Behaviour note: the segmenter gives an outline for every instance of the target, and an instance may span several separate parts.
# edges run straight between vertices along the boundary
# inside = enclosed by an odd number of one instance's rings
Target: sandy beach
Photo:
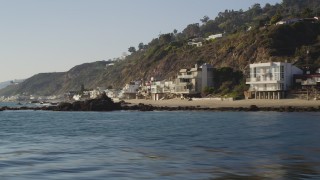
[[[259,100],[255,99],[245,100],[225,101],[213,100],[193,100],[191,101],[178,99],[162,100],[157,101],[140,99],[133,99],[131,100],[124,100],[127,102],[133,104],[137,104],[141,103],[154,106],[160,106],[164,107],[165,106],[169,107],[188,106],[196,106],[206,108],[232,107],[236,108],[241,107],[248,107],[252,105],[255,105],[259,107],[282,107],[286,106],[299,107],[319,107],[320,105],[320,100],[312,100],[292,99],[270,100]]]

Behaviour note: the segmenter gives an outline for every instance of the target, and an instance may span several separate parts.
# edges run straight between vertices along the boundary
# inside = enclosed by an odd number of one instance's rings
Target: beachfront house
[[[190,69],[181,69],[178,74],[177,78],[175,81],[175,94],[183,94],[181,95],[188,94],[200,94],[205,87],[213,87],[213,68],[211,65],[207,64],[203,64],[200,68],[197,64],[196,66]]]
[[[302,70],[296,67],[290,63],[282,62],[269,62],[267,63],[260,63],[250,64],[250,77],[246,80],[246,84],[250,85],[247,98],[264,99],[280,99],[285,97],[287,91],[291,88],[293,80],[293,74],[303,74]]]
[[[142,81],[131,81],[130,83],[126,84],[122,91],[121,95],[124,96],[121,98],[128,99],[135,99],[137,95],[137,91],[138,93],[140,86],[141,88]]]
[[[89,91],[90,99],[94,99],[97,98],[102,94],[100,90],[99,89],[96,89]]]
[[[204,88],[209,87],[213,87],[214,85],[214,69],[212,65],[206,63],[204,64],[200,67],[201,69],[201,75],[202,73],[201,80],[201,90],[204,90]]]
[[[115,89],[107,89],[103,91],[108,97],[113,98],[117,98],[119,95],[120,91],[119,91]]]
[[[318,68],[315,72],[311,73],[309,72],[311,71],[307,71],[306,74],[298,74],[294,75],[294,82],[296,86],[300,89],[307,89],[309,87],[313,88],[318,89],[320,90],[320,68]]]
[[[320,74],[310,74],[308,75],[295,75],[295,82],[299,84],[299,86],[300,84],[303,90],[304,88],[302,87],[310,86],[314,86],[315,88],[319,88],[320,86]]]
[[[151,99],[156,101],[162,99],[168,94],[174,93],[175,87],[175,85],[173,81],[155,81],[157,82],[152,82],[151,87]]]

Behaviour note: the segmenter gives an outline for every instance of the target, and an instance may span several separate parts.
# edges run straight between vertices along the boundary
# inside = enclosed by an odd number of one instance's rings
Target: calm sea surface
[[[1,111],[0,116],[0,180],[12,179],[16,180],[25,179],[115,179],[157,179],[161,180],[172,179],[292,179],[320,179],[320,113],[290,113],[268,112],[127,112],[123,111],[99,113],[95,112],[54,112],[32,111]]]

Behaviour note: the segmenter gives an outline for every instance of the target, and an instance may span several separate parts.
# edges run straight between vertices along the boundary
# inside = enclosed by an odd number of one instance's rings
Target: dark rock
[[[284,111],[287,112],[293,112],[295,110],[290,106],[286,106],[285,108],[284,106]]]
[[[137,110],[141,109],[144,110],[152,110],[153,108],[152,106],[132,107],[134,108],[126,107],[122,108],[120,103],[114,103],[110,98],[103,96],[102,95],[101,99],[96,99],[84,101],[77,101],[73,103],[63,102],[60,103],[56,106],[50,106],[32,107],[28,107],[22,106],[24,107],[11,107],[3,106],[5,107],[0,107],[0,111],[9,110],[14,110],[12,111],[19,110],[35,110],[56,111],[104,111],[121,110],[123,109],[128,110],[132,109]]]
[[[312,107],[308,107],[306,110],[309,112],[315,112],[316,110],[316,108]]]
[[[61,104],[60,102],[56,108],[57,111],[71,111],[73,106],[71,103],[63,102]]]
[[[106,111],[121,110],[122,108],[120,103],[114,103],[111,98],[109,98],[105,93],[95,99],[92,99],[84,101],[78,101],[71,103],[64,102],[59,104],[58,105],[54,110],[59,111]]]
[[[155,108],[151,105],[147,105],[140,103],[138,105],[139,110],[142,111],[153,111]]]
[[[41,108],[41,110],[52,111],[56,110],[57,107],[55,106],[45,106]]]
[[[249,111],[259,111],[259,107],[255,105],[251,105],[249,108]]]
[[[115,103],[112,101],[106,100],[108,99],[96,99],[92,101],[89,104],[89,111],[105,111],[120,110],[121,108],[120,104],[116,103]]]
[[[84,103],[80,101],[75,101],[77,102],[72,103],[72,107],[74,111],[81,111],[79,110],[83,109],[83,105]]]

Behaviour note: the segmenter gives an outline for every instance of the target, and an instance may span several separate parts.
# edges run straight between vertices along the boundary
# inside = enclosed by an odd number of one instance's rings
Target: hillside
[[[100,61],[101,62],[87,63],[76,66],[67,72],[51,73],[42,73],[35,75],[30,78],[26,79],[23,83],[16,85],[12,85],[0,91],[0,95],[7,96],[19,94],[38,95],[43,95],[47,96],[52,95],[58,95],[73,90],[80,90],[80,85],[84,84],[88,87],[97,87],[95,79],[99,78],[99,74],[101,74],[105,71],[106,67],[110,62]]]
[[[224,67],[228,67],[233,71],[242,73],[241,79],[234,80],[232,77],[226,78],[220,75],[221,79],[219,85],[223,85],[224,81],[232,81],[232,83],[226,85],[230,90],[242,84],[250,63],[256,62],[277,61],[286,61],[294,63],[300,67],[309,66],[313,67],[320,66],[320,23],[300,22],[288,25],[274,25],[274,23],[283,18],[298,17],[304,18],[312,17],[320,11],[320,10],[313,7],[320,7],[320,1],[294,1],[286,0],[281,4],[272,5],[268,4],[263,8],[258,4],[253,5],[248,11],[241,11],[227,10],[219,14],[214,20],[204,17],[201,25],[197,23],[188,25],[183,31],[179,33],[175,30],[173,33],[163,34],[156,38],[146,45],[140,44],[138,50],[133,47],[128,48],[132,53],[123,60],[115,61],[113,66],[106,66],[109,62],[103,61],[83,64],[75,67],[67,72],[57,73],[47,73],[35,75],[19,85],[13,86],[0,90],[0,95],[10,95],[26,93],[29,94],[48,95],[64,93],[71,90],[79,90],[82,84],[89,89],[112,86],[116,88],[120,88],[131,80],[156,78],[157,80],[170,79],[174,78],[178,70],[182,68],[189,68],[196,64],[209,63],[219,70]],[[189,46],[187,42],[191,39],[197,37],[206,37],[211,34],[219,33],[225,32],[224,37],[222,38],[204,42],[202,47]],[[224,93],[231,93],[227,91]]]
[[[1,82],[0,85],[0,89],[2,89],[8,86],[9,84],[10,86],[10,81],[5,81],[7,82]]]

